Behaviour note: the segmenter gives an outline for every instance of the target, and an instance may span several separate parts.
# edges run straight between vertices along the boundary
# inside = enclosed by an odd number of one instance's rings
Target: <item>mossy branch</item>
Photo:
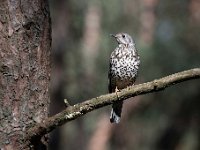
[[[182,82],[189,80],[200,78],[200,68],[196,68],[194,69],[193,69],[177,73],[149,82],[132,86],[122,90],[116,94],[117,93],[113,93],[104,95],[94,98],[91,99],[75,105],[67,107],[66,109],[59,113],[45,120],[43,123],[37,124],[33,127],[29,129],[27,133],[26,140],[30,140],[35,138],[39,138],[46,134],[50,132],[58,126],[60,126],[66,123],[84,115],[89,112],[97,109],[111,104],[117,101],[121,101],[134,96],[141,95],[158,91],[163,90],[168,87],[176,84]]]

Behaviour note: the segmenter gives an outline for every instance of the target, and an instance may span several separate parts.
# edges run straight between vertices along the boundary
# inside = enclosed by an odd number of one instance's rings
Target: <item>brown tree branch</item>
[[[27,134],[26,139],[30,140],[36,138],[41,137],[54,129],[58,126],[60,126],[81,116],[89,112],[97,109],[111,104],[117,101],[121,101],[134,96],[141,95],[158,91],[163,90],[168,87],[176,84],[182,82],[189,80],[194,79],[200,78],[200,68],[197,68],[193,69],[177,73],[149,82],[137,85],[131,86],[127,88],[122,90],[116,94],[117,93],[113,93],[104,95],[76,104],[77,105],[67,107],[66,109],[59,113],[49,118],[42,123],[36,125],[28,130]]]

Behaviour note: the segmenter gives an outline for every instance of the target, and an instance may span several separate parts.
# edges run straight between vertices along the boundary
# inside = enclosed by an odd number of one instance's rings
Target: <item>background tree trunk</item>
[[[40,141],[31,141],[30,145],[27,146],[28,141],[23,141],[23,136],[24,138],[27,129],[37,123],[41,123],[44,119],[48,117],[50,97],[49,94],[50,72],[50,48],[51,50],[50,18],[48,4],[47,0],[1,0],[0,3],[0,72],[0,149],[19,149],[42,148]]]

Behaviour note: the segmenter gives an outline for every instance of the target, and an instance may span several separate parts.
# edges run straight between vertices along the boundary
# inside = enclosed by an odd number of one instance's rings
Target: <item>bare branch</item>
[[[131,86],[118,92],[117,95],[114,93],[104,95],[94,98],[91,99],[81,103],[75,104],[77,105],[67,107],[66,109],[59,113],[49,118],[42,123],[41,124],[37,124],[33,127],[28,130],[27,134],[26,139],[30,140],[35,138],[37,137],[41,137],[54,129],[58,126],[60,126],[81,116],[89,112],[97,109],[111,104],[117,101],[121,101],[134,96],[141,95],[158,91],[163,90],[168,87],[176,84],[182,82],[189,80],[194,79],[200,78],[200,68],[197,68],[193,69],[177,73],[149,82],[133,86]]]

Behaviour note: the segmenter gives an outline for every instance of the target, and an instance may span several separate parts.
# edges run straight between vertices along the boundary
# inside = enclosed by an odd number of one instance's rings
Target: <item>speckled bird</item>
[[[135,81],[137,76],[140,63],[140,58],[138,54],[137,50],[135,46],[135,43],[131,37],[131,36],[126,33],[119,33],[115,35],[111,34],[116,40],[118,44],[118,45],[115,49],[111,54],[110,59],[110,64],[108,78],[109,76],[109,91],[110,93],[114,92],[118,92],[118,90],[120,90],[129,86],[133,85]],[[119,101],[121,102],[117,102],[113,103],[112,108],[110,119],[111,124],[112,123],[119,123],[120,121],[122,109],[123,101]]]

